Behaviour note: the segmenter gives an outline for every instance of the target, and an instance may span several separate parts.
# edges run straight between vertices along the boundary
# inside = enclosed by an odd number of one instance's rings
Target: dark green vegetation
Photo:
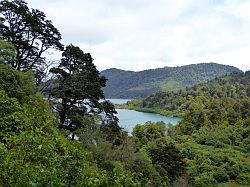
[[[174,140],[175,144],[181,151],[185,158],[188,180],[196,186],[213,186],[217,183],[223,183],[233,179],[240,184],[250,185],[250,93],[250,71],[243,73],[239,73],[221,77],[211,81],[193,86],[176,92],[160,92],[152,95],[144,99],[131,101],[127,103],[126,107],[137,109],[146,110],[168,114],[182,115],[183,119],[179,124],[168,129],[168,136]]]
[[[104,111],[109,120],[109,123],[115,122],[116,120],[113,113],[115,113],[113,105],[106,101],[100,103],[99,100],[104,98],[103,91],[100,89],[105,86],[106,82],[106,77],[100,76],[93,62],[93,60],[90,54],[86,54],[78,47],[72,45],[67,46],[62,54],[62,58],[61,62],[58,67],[51,68],[50,71],[57,76],[55,83],[54,88],[49,91],[50,94],[54,99],[60,99],[55,101],[56,104],[55,109],[59,115],[60,124],[59,129],[65,129],[69,130],[73,133],[72,137],[74,140],[74,132],[79,128],[85,125],[81,122],[89,118],[95,114],[98,114]]]
[[[145,128],[151,128],[148,132],[136,131],[135,137],[130,137],[118,127],[116,121],[104,120],[103,124],[98,123],[101,116],[89,113],[81,114],[81,118],[73,118],[79,115],[78,111],[66,113],[67,120],[74,123],[75,129],[68,129],[66,123],[62,124],[60,117],[60,112],[53,112],[50,107],[53,107],[36,88],[34,75],[31,71],[25,72],[16,70],[1,61],[0,66],[0,125],[1,129],[0,138],[0,162],[1,166],[0,175],[0,186],[151,186],[149,185],[167,186],[184,173],[184,162],[179,150],[173,144],[169,144],[164,138],[164,134],[166,130],[164,124],[149,124]],[[74,140],[70,140],[69,136],[72,132],[78,135],[79,141]],[[109,103],[105,103],[105,110],[113,110],[113,107]],[[148,139],[145,143],[143,136]],[[166,164],[170,164],[167,168]]]
[[[104,91],[106,98],[143,98],[148,96],[159,91],[174,91],[199,83],[205,82],[220,76],[234,72],[241,72],[240,70],[234,67],[230,66],[222,65],[214,63],[208,63],[204,64],[196,64],[178,67],[168,67],[156,69],[147,70],[138,72],[119,70],[120,69],[110,69],[102,71],[101,74],[105,76],[108,80],[107,85],[104,89]]]
[[[16,50],[16,60],[10,62],[12,67],[18,70],[34,70],[36,73],[36,77],[37,81],[41,81],[48,63],[43,55],[47,51],[51,49],[63,50],[63,46],[60,41],[61,39],[61,35],[59,31],[54,27],[50,20],[47,20],[45,15],[42,11],[35,9],[29,9],[26,2],[21,0],[10,1],[4,0],[0,2],[0,15],[1,13],[0,21],[0,25],[1,37],[9,41],[15,46]]]
[[[156,129],[155,134],[162,134],[154,139],[149,139],[146,143],[137,140],[137,136],[129,137],[118,125],[113,104],[107,101],[100,102],[104,97],[102,89],[106,83],[106,78],[100,75],[95,66],[91,54],[85,53],[78,47],[70,45],[63,49],[59,41],[60,35],[50,22],[45,19],[45,14],[37,10],[29,9],[24,1],[17,0],[13,1],[0,1],[0,13],[3,18],[1,26],[0,55],[0,165],[0,186],[169,186],[184,173],[184,164],[180,151],[173,145],[164,140],[164,133],[166,129],[162,128],[158,130],[158,124],[149,125]],[[50,63],[42,56],[43,51],[52,48],[63,50],[62,57],[58,66],[50,69],[55,82],[53,86],[48,88],[47,99],[38,89],[39,84],[42,80],[42,75],[46,75],[42,68]],[[154,141],[161,141],[161,146]],[[168,155],[168,159],[160,159]],[[164,163],[172,164],[167,167]]]
[[[49,107],[48,103],[44,100],[42,95],[35,90],[34,77],[30,72],[24,73],[13,69],[7,65],[0,64],[0,124],[1,128],[0,145],[0,161],[1,165],[0,176],[0,186],[60,186],[80,184],[86,184],[90,186],[92,182],[98,184],[102,180],[94,182],[94,179],[103,174],[98,171],[94,163],[90,162],[90,156],[86,151],[82,150],[79,143],[70,141],[59,133],[56,129],[56,120]]]
[[[151,110],[167,111],[183,115],[183,120],[178,126],[168,127],[162,123],[153,123],[149,122],[144,125],[137,125],[133,132],[133,136],[129,136],[118,125],[113,105],[107,101],[99,102],[105,97],[102,90],[106,83],[106,79],[97,71],[90,54],[84,52],[78,47],[70,45],[63,49],[60,43],[60,35],[43,13],[37,10],[30,10],[24,1],[0,1],[0,13],[3,18],[1,28],[3,40],[0,40],[0,174],[0,186],[119,186],[189,186],[202,187],[212,186],[233,180],[235,184],[250,184],[250,174],[250,131],[249,72],[236,74],[218,79],[205,84],[200,84],[184,90],[176,92],[158,93],[144,100],[128,103],[132,107],[142,107]],[[55,81],[53,86],[47,88],[47,98],[38,90],[39,84],[42,80],[42,75],[47,75],[43,69],[48,63],[41,55],[46,50],[50,48],[63,50],[62,57],[58,66],[50,69]]]

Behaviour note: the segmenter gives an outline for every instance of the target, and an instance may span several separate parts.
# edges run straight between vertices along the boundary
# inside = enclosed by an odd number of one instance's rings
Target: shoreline
[[[132,110],[140,112],[152,113],[157,114],[168,117],[173,117],[182,118],[184,114],[185,113],[175,113],[171,111],[167,111],[159,109],[149,108],[142,108],[126,105],[128,104],[115,104],[115,109],[125,109]]]

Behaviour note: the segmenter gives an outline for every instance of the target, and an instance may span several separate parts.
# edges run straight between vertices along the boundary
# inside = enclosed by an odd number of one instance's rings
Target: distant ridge
[[[104,89],[104,91],[106,98],[141,98],[146,97],[153,93],[160,91],[172,91],[176,90],[199,83],[205,82],[207,81],[226,74],[230,74],[234,72],[243,72],[236,67],[214,63],[201,63],[199,64],[194,64],[182,66],[174,67],[167,67],[147,70],[135,72],[136,71],[127,71],[119,69],[113,68],[102,71],[101,74],[105,76],[108,80],[107,85]]]

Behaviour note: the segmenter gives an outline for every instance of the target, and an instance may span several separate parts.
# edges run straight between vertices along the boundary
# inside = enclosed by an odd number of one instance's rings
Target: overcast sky
[[[177,66],[198,63],[213,62],[235,66],[245,71],[250,69],[250,0],[27,0],[29,6],[43,11],[46,15],[59,30],[62,35],[64,45],[73,44],[81,47],[84,52],[90,52],[98,69],[102,70],[110,68],[119,68],[127,70],[141,70],[169,66]],[[60,58],[55,53],[53,58]]]

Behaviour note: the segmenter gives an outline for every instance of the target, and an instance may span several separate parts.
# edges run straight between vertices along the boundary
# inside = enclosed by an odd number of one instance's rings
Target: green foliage
[[[109,102],[105,101],[102,103],[99,102],[100,99],[104,99],[102,88],[106,83],[105,77],[101,76],[93,63],[93,59],[89,53],[85,53],[78,47],[72,45],[68,45],[62,54],[62,58],[60,63],[58,67],[53,68],[49,71],[58,76],[54,87],[49,93],[58,101],[55,108],[59,115],[60,124],[59,129],[66,129],[72,132],[76,131],[76,130],[85,126],[84,121],[82,121],[82,116],[89,116],[99,114],[102,112],[106,112],[106,122],[114,123],[117,119],[113,114],[115,113],[114,106]]]
[[[158,111],[157,108],[162,113],[178,114],[183,116],[183,120],[179,124],[168,129],[167,132],[175,141],[175,146],[179,147],[185,158],[187,175],[189,182],[195,186],[213,186],[219,183],[224,183],[230,180],[236,180],[239,184],[241,180],[246,181],[250,169],[249,136],[250,133],[249,128],[250,123],[249,119],[250,113],[250,96],[249,92],[250,86],[250,81],[249,72],[234,74],[215,79],[206,83],[195,85],[185,90],[181,90],[177,92],[159,92],[147,98],[139,100],[131,101],[127,103],[128,107]],[[245,181],[240,184],[247,184]]]
[[[243,148],[242,143],[243,138],[242,135],[244,135],[246,128],[245,130],[244,126],[239,125],[235,125],[233,126],[226,123],[227,124],[223,124],[211,126],[206,126],[202,127],[194,134],[194,138],[197,143],[214,146],[215,147],[228,147],[228,145],[234,145],[239,146]]]
[[[0,123],[2,131],[1,132],[2,136],[1,140],[3,140],[12,135],[18,134],[23,131],[29,131],[41,126],[45,123],[50,123],[50,124],[54,122],[54,118],[51,113],[50,109],[49,109],[47,104],[44,100],[41,95],[37,94],[34,95],[29,97],[30,101],[22,105],[15,99],[17,98],[10,98],[4,94],[3,95],[3,90],[0,95],[0,105],[1,103],[0,110],[0,119]]]
[[[165,137],[166,128],[164,123],[162,122],[153,123],[151,122],[147,122],[143,125],[136,125],[133,130],[133,134],[135,141],[141,145],[146,145],[148,142],[153,141],[157,139]]]
[[[219,77],[223,75],[232,73],[233,72],[241,72],[240,70],[234,67],[222,65],[214,63],[207,63],[205,64],[196,64],[179,67],[169,67],[147,70],[137,72],[131,71],[127,71],[111,68],[100,73],[108,78],[107,85],[104,89],[105,94],[106,98],[143,98],[160,91],[178,91],[179,89],[183,89],[187,86],[189,86]]]
[[[30,131],[36,128],[43,126],[44,123],[53,123],[54,119],[49,108],[47,104],[44,100],[42,95],[35,93],[36,91],[35,85],[32,78],[33,78],[32,74],[28,72],[20,72],[12,68],[8,65],[0,64],[0,123],[1,129],[0,142],[6,142],[12,136],[17,135],[24,131]]]
[[[141,150],[145,150],[154,167],[161,177],[163,181],[167,184],[172,183],[184,174],[185,168],[185,164],[183,160],[183,157],[179,149],[175,145],[175,141],[171,138],[166,135],[166,127],[164,123],[160,122],[154,123],[148,122],[143,125],[138,125],[134,128],[133,133],[133,139],[137,146]]]
[[[43,55],[45,51],[52,48],[62,50],[62,44],[60,43],[61,35],[57,29],[53,26],[50,20],[47,20],[45,14],[39,10],[35,9],[29,9],[26,2],[22,0],[16,0],[10,1],[4,0],[0,2],[0,15],[3,20],[3,24],[1,27],[1,31],[2,37],[14,45],[17,51],[16,60],[9,63],[12,67],[18,70],[23,69],[36,69],[41,72],[41,66],[45,63]]]
[[[4,64],[0,64],[0,88],[4,90],[9,97],[13,97],[18,99],[18,101],[22,103],[25,102],[28,97],[36,92],[36,88],[34,79],[34,75],[30,72],[22,72],[15,70],[8,65]]]
[[[24,113],[24,109],[21,107],[16,98],[10,98],[6,95],[4,91],[0,89],[0,126],[1,130],[0,135],[0,140],[1,142],[5,142],[9,139],[8,138],[16,134],[20,133],[24,130],[28,120],[27,119]]]
[[[182,153],[186,159],[187,168],[187,172],[189,176],[189,182],[193,184],[194,179],[203,174],[210,173],[213,178],[218,182],[228,182],[230,178],[230,180],[235,180],[239,173],[244,172],[249,172],[250,168],[249,155],[248,153],[243,153],[238,150],[233,150],[234,147],[224,148],[217,148],[210,146],[198,144],[193,140],[188,140],[184,139],[186,140],[179,141]]]
[[[246,185],[250,185],[250,172],[246,173],[241,173],[237,176],[236,181],[240,184]]]
[[[218,168],[213,174],[213,178],[219,183],[221,183],[228,182],[229,178],[229,177],[226,170],[223,168]]]
[[[145,150],[138,150],[132,138],[125,135],[121,144],[115,145],[111,142],[106,140],[106,134],[102,132],[102,126],[93,124],[88,127],[83,129],[79,135],[79,139],[84,149],[85,149],[91,152],[93,156],[93,158],[96,162],[98,167],[99,168],[108,172],[111,178],[110,180],[116,181],[118,176],[123,178],[118,180],[123,180],[124,176],[127,176],[139,186],[156,185],[167,186],[167,184],[156,170],[147,154]],[[109,183],[110,186],[114,185],[114,183]]]
[[[10,64],[15,62],[16,54],[16,50],[14,46],[10,43],[6,41],[2,40],[0,40],[0,63],[3,63]]]
[[[204,174],[200,176],[195,179],[195,181],[194,186],[197,187],[216,187],[217,185],[216,180],[209,174]]]
[[[152,162],[156,167],[159,172],[162,176],[167,176],[172,184],[172,182],[173,182],[184,173],[185,168],[185,164],[183,160],[183,158],[179,150],[172,144],[167,144],[166,142],[158,140],[154,146],[148,148],[148,153],[152,160]]]
[[[214,80],[207,83],[195,85],[191,87],[187,87],[185,90],[181,90],[174,92],[159,92],[141,100],[137,100],[128,102],[128,106],[136,109],[152,111],[163,114],[177,114],[186,117],[186,121],[190,123],[189,125],[194,125],[194,120],[200,117],[204,120],[208,120],[213,123],[217,123],[226,118],[230,119],[229,120],[229,124],[233,124],[238,120],[241,115],[245,118],[249,115],[248,111],[249,107],[249,97],[248,90],[250,89],[249,82],[249,73],[247,72],[244,74],[235,74],[231,76],[225,76]],[[198,129],[200,124],[196,124]]]
[[[0,183],[3,186],[81,186],[94,186],[105,185],[109,180],[105,173],[100,172],[94,163],[90,162],[89,154],[81,149],[80,145],[76,142],[72,142],[60,135],[54,127],[54,118],[48,105],[41,94],[35,92],[35,87],[30,85],[34,84],[31,78],[26,79],[26,73],[17,71],[6,65],[1,64],[1,73],[5,71],[5,77],[1,76],[0,99],[0,124],[1,128],[0,139],[3,144],[0,145],[0,158],[1,162]],[[29,94],[26,90],[30,90]],[[22,83],[27,83],[26,85]]]
[[[0,144],[0,162],[1,160],[0,182],[1,186],[140,186],[143,179],[133,173],[128,169],[118,172],[114,162],[115,158],[109,159],[113,169],[107,171],[102,164],[106,162],[97,159],[96,152],[90,150],[93,155],[88,151],[84,151],[79,142],[74,142],[65,137],[57,132],[55,119],[50,109],[48,104],[40,93],[36,93],[34,83],[31,77],[27,78],[27,73],[16,71],[7,65],[1,64],[1,73],[5,76],[1,76],[0,99],[0,128],[1,126],[0,141],[5,144]],[[122,145],[115,150],[117,160],[122,161],[120,157],[124,152],[133,153],[133,151],[122,151]],[[105,136],[101,134],[105,143],[113,149],[113,144],[105,140]],[[96,162],[90,159],[94,156],[99,163],[97,168]],[[91,123],[93,120],[85,118],[85,122]],[[142,183],[145,184],[152,179],[146,179]],[[108,149],[101,149],[99,150],[106,153]],[[106,158],[103,155],[100,159]],[[127,164],[132,168],[132,164]]]
[[[37,128],[35,131],[22,133],[21,135],[12,137],[8,146],[12,148],[9,150],[2,148],[0,153],[2,161],[0,175],[0,183],[4,186],[45,186],[79,186],[83,185],[86,186],[96,186],[100,185],[102,178],[98,172],[96,167],[88,161],[89,157],[87,153],[81,150],[78,144],[69,141],[58,134],[52,128],[50,133],[45,133],[43,128]],[[51,128],[50,126],[45,128]]]

